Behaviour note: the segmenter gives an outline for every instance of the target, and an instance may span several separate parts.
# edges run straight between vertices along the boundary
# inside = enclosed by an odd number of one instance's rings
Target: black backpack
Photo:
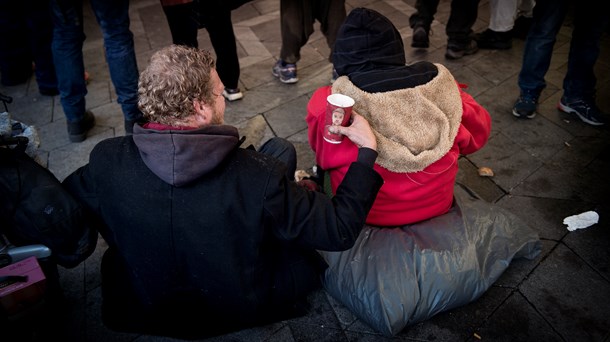
[[[92,226],[92,221],[87,216],[81,204],[74,199],[51,172],[38,163],[25,152],[28,144],[28,137],[18,136],[21,123],[14,123],[10,135],[0,135],[0,234],[4,235],[13,246],[22,246],[41,244],[47,246],[52,252],[51,258],[59,265],[69,268],[75,267],[93,253],[97,242],[97,232]],[[7,117],[9,113],[2,113]]]

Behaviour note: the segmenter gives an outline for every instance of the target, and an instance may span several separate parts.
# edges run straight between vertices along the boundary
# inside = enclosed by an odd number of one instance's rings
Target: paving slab
[[[542,262],[523,284],[520,289],[524,296],[554,329],[567,341],[604,341],[610,332],[610,317],[606,314],[610,304],[610,283],[593,270],[576,254],[564,245],[560,243],[555,250],[546,258]]]

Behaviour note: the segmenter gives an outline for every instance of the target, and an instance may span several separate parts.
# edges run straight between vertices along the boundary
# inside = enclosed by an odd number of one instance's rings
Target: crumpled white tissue
[[[594,211],[588,211],[580,214],[567,217],[563,221],[563,223],[568,225],[567,230],[572,231],[579,229],[586,228],[599,222],[599,217],[598,213]]]

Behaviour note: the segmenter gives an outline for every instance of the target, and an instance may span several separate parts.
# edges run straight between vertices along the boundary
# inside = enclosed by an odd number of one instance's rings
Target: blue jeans
[[[601,8],[601,2],[584,0],[584,3],[574,6],[574,26],[568,59],[568,69],[563,82],[564,96],[571,99],[593,99],[595,95],[596,78],[594,72],[594,66],[600,51],[600,39],[608,22],[609,14]],[[527,37],[524,49],[522,68],[519,75],[518,84],[522,92],[528,92],[539,95],[546,86],[544,78],[549,68],[557,35],[566,16],[570,4],[570,0],[537,0],[534,7],[533,24]]]
[[[68,122],[77,122],[81,120],[86,109],[85,98],[87,91],[84,75],[84,66],[82,49],[85,38],[83,26],[83,8],[82,0],[52,0],[51,5],[54,27],[54,34],[52,48],[62,105]],[[106,60],[108,64],[111,78],[117,94],[117,102],[121,105],[125,120],[138,120],[143,116],[137,106],[138,96],[137,89],[139,75],[134,48],[133,35],[129,28],[128,0],[89,0],[103,34]]]

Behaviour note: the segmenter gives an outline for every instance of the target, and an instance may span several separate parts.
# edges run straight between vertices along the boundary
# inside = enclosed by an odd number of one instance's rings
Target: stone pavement
[[[478,300],[404,329],[395,339],[413,341],[508,341],[610,341],[610,226],[608,218],[610,214],[610,135],[607,127],[592,127],[556,109],[565,72],[571,31],[569,17],[559,34],[550,70],[547,75],[548,86],[542,94],[538,117],[531,120],[518,120],[509,113],[518,94],[517,77],[521,62],[523,40],[514,40],[513,49],[503,51],[485,50],[455,61],[445,60],[446,38],[444,28],[449,14],[450,0],[442,0],[432,29],[431,46],[427,51],[410,48],[411,34],[408,22],[415,0],[347,0],[348,10],[361,5],[377,10],[391,19],[403,35],[408,60],[426,60],[446,64],[459,82],[469,85],[468,90],[492,115],[492,133],[488,143],[481,151],[460,159],[459,181],[472,188],[488,201],[509,209],[529,223],[538,232],[543,244],[542,255],[533,261],[515,260],[497,282]],[[250,142],[256,145],[272,136],[286,137],[297,145],[300,169],[309,169],[315,162],[307,143],[305,116],[308,98],[317,87],[328,84],[332,68],[327,59],[329,50],[318,28],[302,51],[302,59],[298,64],[300,81],[294,85],[281,84],[270,73],[280,49],[279,0],[255,0],[233,12],[241,65],[241,87],[245,95],[243,100],[227,104],[226,122],[237,126]],[[88,155],[95,144],[104,139],[124,134],[123,119],[105,63],[100,29],[86,4],[87,39],[84,46],[86,69],[91,74],[86,104],[96,114],[97,124],[83,143],[68,142],[64,115],[58,97],[39,96],[34,79],[21,86],[0,87],[0,92],[12,96],[14,100],[9,106],[13,118],[38,128],[41,139],[41,156],[60,181],[88,160]],[[67,314],[50,328],[33,330],[25,340],[94,341],[168,341],[172,339],[112,332],[100,322],[100,288],[99,265],[106,244],[100,239],[94,255],[74,269],[60,269],[61,282],[67,299]],[[367,341],[388,340],[365,325],[322,290],[310,296],[312,307],[307,316],[209,339],[213,341]],[[130,12],[139,66],[142,70],[153,52],[172,41],[158,0],[131,0]],[[605,34],[597,67],[599,105],[606,113],[610,112],[610,36]],[[595,209],[600,215],[600,223],[586,229],[569,232],[563,222],[564,217]],[[479,19],[474,28],[477,32],[486,28],[489,16],[489,2],[484,0],[480,4]],[[478,177],[477,167],[488,166],[496,173],[493,177]],[[206,30],[200,30],[200,47],[211,49]]]

